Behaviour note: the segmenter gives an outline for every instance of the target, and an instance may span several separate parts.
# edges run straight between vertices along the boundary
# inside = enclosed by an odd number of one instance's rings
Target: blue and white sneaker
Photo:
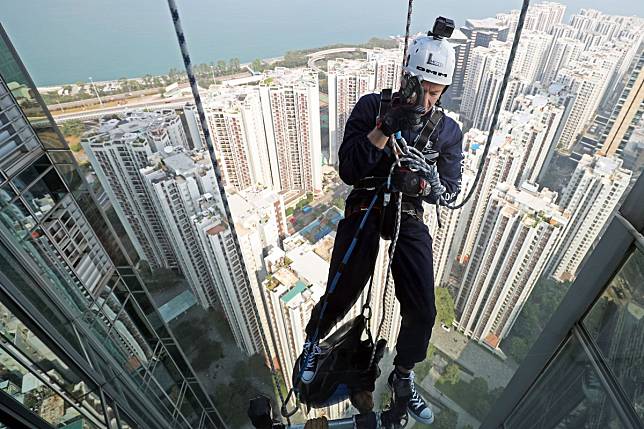
[[[318,361],[321,350],[317,343],[311,344],[308,340],[304,345],[304,349],[301,356],[300,361],[300,365],[304,365],[304,370],[300,366],[301,376],[301,380],[304,384],[308,384],[312,382],[317,372]]]
[[[414,380],[414,372],[410,371],[409,375],[403,377],[399,375],[398,371],[394,370],[389,376],[388,381],[389,386],[394,393],[395,391],[394,386],[400,387],[402,385],[411,389],[411,396],[407,405],[407,408],[410,415],[417,421],[424,424],[431,424],[434,420],[434,415],[429,405],[424,399],[416,390]]]

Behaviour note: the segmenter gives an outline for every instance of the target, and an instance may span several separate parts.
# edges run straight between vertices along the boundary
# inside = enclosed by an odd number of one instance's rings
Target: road
[[[368,49],[363,48],[351,47],[346,47],[342,48],[336,48],[319,51],[306,55],[309,57],[307,65],[318,72],[326,75],[326,71],[323,70],[315,65],[315,62],[321,59],[330,54],[345,52],[353,52],[357,51],[362,52],[368,52]]]
[[[164,99],[157,97],[147,97],[143,100],[124,105],[71,113],[55,114],[53,116],[56,123],[60,123],[71,120],[78,119],[93,119],[110,114],[121,113],[128,110],[137,109],[181,108],[187,102],[194,101],[192,96],[181,97],[169,99]]]

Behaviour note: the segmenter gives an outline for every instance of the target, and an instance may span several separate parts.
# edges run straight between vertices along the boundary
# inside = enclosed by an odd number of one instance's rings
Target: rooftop
[[[302,292],[306,290],[307,288],[306,284],[304,283],[300,280],[298,280],[295,284],[293,288],[279,298],[285,303],[287,303]]]

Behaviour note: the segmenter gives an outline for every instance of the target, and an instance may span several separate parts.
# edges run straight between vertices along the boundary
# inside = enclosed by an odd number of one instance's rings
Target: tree
[[[435,292],[437,312],[437,316],[438,320],[448,326],[452,324],[455,318],[454,306],[454,302],[449,292],[446,288],[436,288]]]
[[[521,337],[513,336],[506,341],[503,345],[504,351],[518,363],[522,362],[528,352],[530,348],[530,344],[528,344],[527,340]]]
[[[292,207],[290,207],[286,209],[285,212],[287,216],[292,216],[294,213],[294,208]]]
[[[456,384],[460,379],[460,370],[458,365],[454,363],[450,363],[446,368],[444,373],[442,377],[446,382],[452,384]]]
[[[60,129],[64,136],[68,137],[71,136],[81,136],[85,130],[85,126],[81,120],[71,120],[63,122],[60,126]]]
[[[219,75],[223,75],[227,70],[227,65],[225,61],[223,60],[218,60],[217,63],[216,67]]]
[[[228,69],[229,72],[236,72],[240,70],[240,62],[239,58],[233,58],[229,60]]]
[[[252,71],[259,72],[263,71],[263,64],[260,59],[255,59],[251,64]]]
[[[296,209],[300,210],[301,209],[308,204],[307,200],[306,199],[302,199],[296,203]]]

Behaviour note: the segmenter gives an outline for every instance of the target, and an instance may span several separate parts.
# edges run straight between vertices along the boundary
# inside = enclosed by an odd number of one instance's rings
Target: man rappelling
[[[342,180],[354,188],[346,200],[345,216],[338,225],[328,278],[329,287],[314,309],[306,329],[307,339],[297,369],[302,383],[309,384],[315,379],[322,350],[318,344],[355,303],[373,273],[378,253],[380,237],[393,240],[395,251],[390,260],[396,296],[400,303],[401,323],[393,369],[387,381],[394,392],[402,385],[411,390],[406,410],[420,423],[432,423],[434,416],[428,403],[417,391],[414,384],[414,364],[424,361],[436,316],[432,246],[432,239],[423,218],[423,201],[438,205],[447,205],[453,202],[460,191],[463,134],[458,124],[439,108],[439,99],[452,82],[455,65],[455,50],[436,26],[427,36],[418,37],[410,44],[404,63],[400,91],[393,93],[367,94],[357,102],[346,124],[343,141],[339,149],[339,173]],[[361,216],[370,209],[371,216]],[[360,228],[359,238],[354,240]]]

